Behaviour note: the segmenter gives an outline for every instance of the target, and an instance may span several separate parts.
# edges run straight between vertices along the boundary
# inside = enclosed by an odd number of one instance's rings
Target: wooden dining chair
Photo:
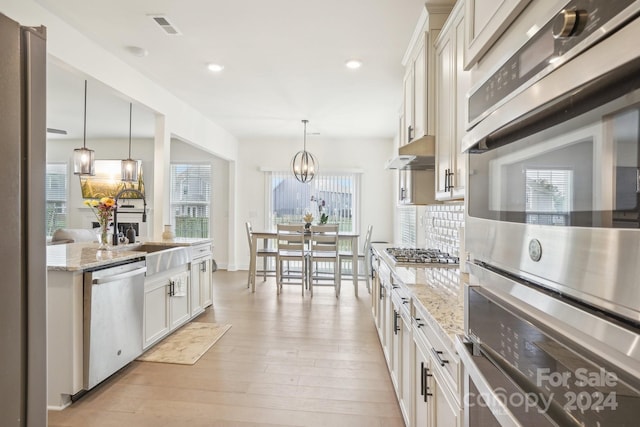
[[[358,262],[362,264],[362,268],[358,268],[358,279],[362,279],[365,280],[366,287],[370,294],[371,270],[371,244],[372,230],[373,226],[369,225],[365,236],[365,240],[361,251],[357,248],[352,248],[352,250],[358,250]],[[353,263],[353,255],[352,251],[340,251],[339,255],[340,257],[340,273],[341,277],[353,277],[353,265],[351,265],[350,274],[344,272],[343,267],[344,263],[348,265]]]
[[[313,286],[321,285],[321,281],[329,281],[328,284],[334,286],[336,297],[338,297],[340,293],[339,255],[338,248],[338,225],[313,225],[310,227],[309,261],[309,289],[312,296],[313,294]],[[327,269],[328,265],[332,267],[332,270]]]
[[[305,248],[305,236],[303,224],[290,225],[284,224],[277,224],[276,276],[277,292],[279,295],[284,284],[300,284],[302,295],[304,295],[304,291],[307,281],[307,252]],[[290,268],[283,272],[283,264],[285,261],[289,264],[293,263],[300,266],[300,270],[293,270]]]
[[[255,271],[249,271],[248,278],[247,287],[249,287],[251,282],[251,277],[261,272],[263,276],[263,281],[266,281],[266,277],[275,277],[275,269],[270,267],[271,265],[269,260],[273,259],[275,262],[277,249],[268,247],[255,247]],[[250,222],[246,222],[246,229],[249,247],[250,251],[251,251],[253,236],[253,230]],[[262,267],[259,267],[258,261],[262,258]]]

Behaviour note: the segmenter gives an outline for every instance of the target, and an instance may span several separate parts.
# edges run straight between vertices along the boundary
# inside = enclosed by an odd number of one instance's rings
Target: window
[[[357,191],[359,180],[359,175],[355,173],[348,173],[317,176],[309,183],[301,183],[295,179],[291,172],[267,172],[268,200],[268,215],[267,224],[274,228],[279,223],[289,223],[302,222],[302,217],[307,213],[311,213],[316,224],[323,213],[329,217],[328,223],[338,223],[340,231],[355,231],[357,227],[358,210],[357,201]]]
[[[170,198],[171,210],[171,221],[175,226],[176,237],[209,237],[209,225],[211,206],[211,164],[186,163],[171,164],[171,194]]]
[[[526,223],[550,225],[554,225],[569,226],[569,213],[571,209],[570,203],[573,185],[573,174],[571,170],[563,169],[525,169],[526,185]]]
[[[66,227],[67,221],[67,188],[68,184],[67,171],[67,163],[47,163],[46,168],[46,186],[45,190],[46,204],[46,235],[51,236],[56,229]]]
[[[417,209],[413,206],[402,206],[398,208],[398,219],[399,225],[400,245],[403,247],[415,247],[417,244],[417,237],[416,221],[417,215],[416,213]]]

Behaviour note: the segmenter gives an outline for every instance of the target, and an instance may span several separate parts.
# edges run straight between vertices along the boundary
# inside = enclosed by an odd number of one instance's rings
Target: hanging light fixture
[[[132,114],[132,103],[130,103],[130,107],[129,136],[129,155],[127,159],[121,161],[121,180],[128,182],[136,182],[138,179],[138,161],[131,159],[131,136]]]
[[[73,157],[74,169],[74,175],[95,175],[95,166],[94,151],[86,148],[86,115],[87,93],[87,80],[85,80],[84,91],[84,109],[83,132],[83,148],[74,149]]]
[[[296,179],[301,182],[304,183],[312,181],[318,171],[318,163],[315,157],[310,152],[306,151],[306,126],[309,120],[302,120],[304,128],[303,150],[296,153],[292,160],[292,167],[293,173]]]

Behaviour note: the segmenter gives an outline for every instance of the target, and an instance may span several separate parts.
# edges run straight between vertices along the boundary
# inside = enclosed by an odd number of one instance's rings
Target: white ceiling
[[[197,109],[240,139],[289,137],[302,135],[302,119],[309,119],[308,132],[319,132],[326,138],[362,138],[393,137],[397,129],[397,118],[402,96],[403,69],[401,60],[424,4],[424,0],[131,0],[88,1],[84,0],[36,0],[42,5],[108,50]],[[49,64],[48,126],[65,130],[75,137],[82,136],[83,76],[59,64]],[[90,80],[87,111],[87,136],[128,135],[128,101],[125,94],[115,94],[97,82]],[[152,136],[152,114],[139,106],[134,108],[134,136]],[[178,36],[167,36],[148,14],[164,14],[183,34]],[[358,58],[364,64],[359,70],[349,70],[343,65],[350,58]],[[148,50],[148,57],[138,57],[129,52],[127,46],[138,46]],[[223,64],[225,68],[220,74],[212,74],[205,66],[212,62]]]

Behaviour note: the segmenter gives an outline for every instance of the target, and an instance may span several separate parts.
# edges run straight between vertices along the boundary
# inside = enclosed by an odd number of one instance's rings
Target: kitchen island
[[[203,312],[205,307],[211,304],[211,287],[212,243],[210,239],[177,238],[170,241],[162,240],[117,246],[110,250],[100,250],[97,243],[75,243],[47,246],[47,301],[48,409],[62,409],[95,384],[87,381],[89,377],[89,338],[92,310],[109,303],[90,300],[97,281],[92,277],[109,270],[115,271],[114,278],[125,277],[131,273],[116,271],[131,266],[142,266],[137,269],[136,297],[121,304],[113,304],[115,310],[106,312],[116,319],[120,317],[117,305],[127,305],[135,315],[133,330],[136,340],[131,360],[175,329]],[[164,270],[159,270],[157,265],[163,252],[171,252],[171,264]],[[180,287],[176,293],[175,281],[180,278]],[[131,329],[132,325],[123,325],[122,329]],[[131,331],[122,331],[129,337]],[[122,289],[129,290],[126,284]]]

